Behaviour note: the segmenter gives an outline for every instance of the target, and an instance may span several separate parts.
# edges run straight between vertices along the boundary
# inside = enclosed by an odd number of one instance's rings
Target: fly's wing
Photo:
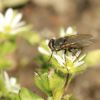
[[[93,37],[92,35],[88,34],[78,34],[76,35],[68,36],[64,37],[65,41],[64,44],[78,44],[82,46],[82,47],[87,46],[92,43]]]

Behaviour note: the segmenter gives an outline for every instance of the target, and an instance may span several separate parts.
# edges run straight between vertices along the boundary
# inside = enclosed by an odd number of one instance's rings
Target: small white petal
[[[10,84],[11,86],[15,86],[16,84],[16,78],[12,77],[10,79]]]
[[[21,19],[22,18],[22,14],[20,12],[18,15],[17,14],[13,20],[12,25],[14,27],[15,27]]]
[[[78,61],[79,61],[83,60],[86,56],[86,54],[85,54],[81,56]]]
[[[7,83],[9,83],[9,77],[7,73],[8,72],[4,72],[4,76],[6,84]]]
[[[76,35],[77,33],[78,32],[74,31],[72,27],[68,27],[66,31],[66,35]]]
[[[6,88],[10,88],[10,80],[9,82],[10,79],[7,73],[8,72],[4,72],[4,75]]]
[[[6,73],[8,72],[4,72],[5,85],[7,89],[9,92],[18,93],[20,89],[20,87],[17,83],[16,85],[16,79],[12,77],[13,78],[9,78],[8,74]]]
[[[60,37],[64,37],[66,34],[63,27],[62,29],[61,27],[60,33]]]
[[[5,16],[5,24],[10,24],[12,20],[13,16],[13,10],[10,8],[6,11]]]
[[[66,31],[67,34],[69,34],[73,32],[73,31],[72,27],[68,27]]]
[[[73,63],[76,59],[76,56],[73,56],[72,53],[68,53],[70,54],[67,56],[67,59],[71,60]]]
[[[41,53],[49,56],[51,54],[43,48],[41,47],[38,48],[38,49]]]
[[[76,56],[72,56],[72,61],[74,62],[75,61],[77,57]]]
[[[65,61],[63,60],[65,59],[63,59],[58,55],[55,54],[53,55],[58,62],[61,66],[64,66]]]
[[[81,50],[80,50],[74,55],[77,57],[81,54]]]
[[[78,61],[74,63],[75,67],[78,67],[85,63],[84,61],[78,62]]]
[[[23,22],[21,22],[17,24],[15,25],[17,26],[13,26],[12,24],[12,28],[17,28],[21,27],[25,25],[25,24],[24,20]]]

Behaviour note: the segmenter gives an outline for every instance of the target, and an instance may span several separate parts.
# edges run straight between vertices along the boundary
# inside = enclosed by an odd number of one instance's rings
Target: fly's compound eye
[[[55,49],[54,46],[55,40],[53,39],[52,38],[49,42],[48,46],[49,46],[52,51],[56,50]]]

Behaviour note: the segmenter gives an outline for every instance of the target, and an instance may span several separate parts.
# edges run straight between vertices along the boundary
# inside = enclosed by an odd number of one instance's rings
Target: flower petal
[[[4,76],[5,82],[6,87],[9,88],[10,87],[10,83],[9,80],[10,80],[8,75],[7,72],[4,72]]]
[[[72,34],[73,32],[73,31],[72,27],[68,27],[66,31],[66,34]]]
[[[58,62],[61,66],[64,66],[65,62],[64,59],[63,59],[58,55],[55,54],[53,55]]]
[[[73,66],[78,67],[84,64],[85,62],[84,61],[78,62],[78,61],[73,64],[75,65]]]
[[[23,21],[17,24],[15,25],[17,26],[14,26],[12,25],[13,28],[17,28],[21,27],[25,25],[25,22]]]
[[[64,37],[66,34],[64,28],[61,28],[60,33],[60,37]]]
[[[49,56],[51,54],[43,48],[41,47],[38,48],[38,49],[41,53]]]
[[[73,63],[76,59],[76,56],[73,56],[72,53],[69,53],[69,54],[66,58],[72,61]]]
[[[77,33],[72,27],[68,27],[66,31],[66,35],[70,36],[71,35],[76,35]]]
[[[74,55],[77,57],[81,54],[81,50],[80,50]]]
[[[82,55],[78,60],[79,61],[83,60],[86,56],[86,54]]]
[[[11,86],[14,86],[16,84],[16,80],[13,76],[12,78],[11,76],[10,81]]]
[[[15,27],[21,19],[22,18],[22,14],[20,13],[17,15],[16,15],[12,23],[12,27]]]
[[[6,11],[5,16],[5,24],[7,24],[7,25],[11,23],[13,16],[13,9],[10,8]]]

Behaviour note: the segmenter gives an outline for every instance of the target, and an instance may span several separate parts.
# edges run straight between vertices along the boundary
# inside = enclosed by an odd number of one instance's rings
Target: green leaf
[[[4,58],[0,58],[0,70],[3,69],[1,70],[6,69],[8,69],[6,68],[12,67],[13,63],[13,62],[14,61],[10,60]]]
[[[37,95],[25,88],[22,88],[19,93],[20,100],[45,100],[43,99]]]
[[[48,73],[38,74],[36,73],[35,77],[34,78],[35,83],[37,87],[43,91],[45,93],[50,96],[51,96],[52,93],[51,92],[49,85],[48,77]]]
[[[61,100],[64,90],[63,88],[57,88],[59,89],[55,89],[53,92],[53,100]]]
[[[6,94],[7,93],[5,85],[4,78],[2,72],[0,70],[0,96],[1,96],[5,93]]]
[[[51,90],[58,89],[60,86],[60,88],[64,86],[64,77],[59,75],[60,73],[59,74],[54,71],[55,72],[51,72],[49,75],[49,82]]]
[[[46,100],[53,100],[53,97],[48,97],[48,99]]]
[[[49,81],[50,87],[52,91],[53,95],[53,99],[56,100],[61,100],[62,95],[64,90],[64,87],[63,89],[65,82],[65,77],[60,75],[62,73],[57,73],[54,71],[52,71],[49,75]]]
[[[8,99],[6,100],[20,100],[19,95],[14,93],[8,93],[7,97]]]
[[[8,68],[9,67],[13,65],[14,64],[13,59],[9,59],[9,58],[11,55],[9,54],[13,53],[16,47],[15,41],[7,41],[9,40],[5,41],[4,43],[0,43],[0,69]]]
[[[8,42],[5,42],[1,44],[0,45],[0,56],[2,56],[2,57],[8,54],[9,53],[13,52],[15,50],[16,46],[15,42],[11,42],[7,41]]]

